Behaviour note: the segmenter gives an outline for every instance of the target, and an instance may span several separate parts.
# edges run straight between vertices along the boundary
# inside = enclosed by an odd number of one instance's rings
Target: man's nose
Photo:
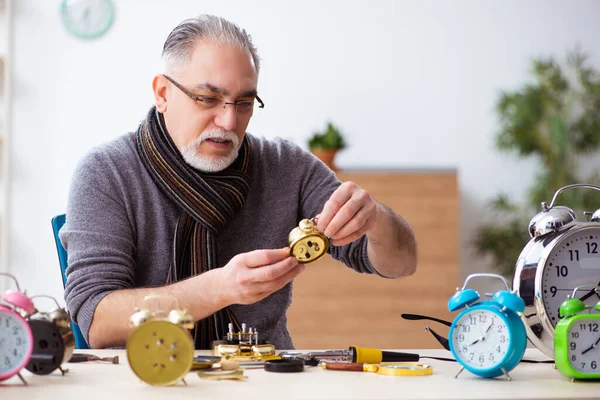
[[[216,125],[226,130],[230,131],[234,130],[237,124],[237,114],[236,105],[233,103],[224,103],[222,107],[219,111],[215,119]]]

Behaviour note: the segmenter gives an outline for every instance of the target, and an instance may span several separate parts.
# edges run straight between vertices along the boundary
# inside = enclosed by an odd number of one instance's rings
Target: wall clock
[[[113,22],[115,10],[112,0],[62,0],[60,7],[60,15],[62,22],[69,33],[81,39],[93,39],[101,36],[108,31]]]

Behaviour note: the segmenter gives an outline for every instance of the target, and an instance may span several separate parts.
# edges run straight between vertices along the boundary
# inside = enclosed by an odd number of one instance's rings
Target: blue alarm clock
[[[461,310],[452,323],[449,334],[449,344],[451,352],[457,361],[462,366],[455,378],[466,369],[476,375],[487,378],[492,378],[504,375],[510,380],[509,372],[516,367],[523,357],[526,347],[526,331],[519,314],[523,312],[525,307],[523,299],[510,290],[507,280],[500,275],[482,273],[469,275],[466,279],[464,285],[448,300],[448,307],[451,312]],[[492,295],[486,294],[492,300],[481,300],[478,292],[473,289],[467,289],[467,284],[471,279],[480,277],[495,278],[502,280],[506,286],[507,290],[502,290]]]

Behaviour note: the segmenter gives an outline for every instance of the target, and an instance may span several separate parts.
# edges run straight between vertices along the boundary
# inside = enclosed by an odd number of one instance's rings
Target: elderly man
[[[249,35],[231,22],[212,16],[202,16],[181,22],[169,35],[163,48],[164,72],[155,76],[152,83],[155,103],[136,130],[90,151],[79,163],[71,185],[66,224],[59,235],[69,255],[65,296],[68,307],[92,348],[124,346],[130,333],[127,319],[148,293],[173,296],[197,321],[193,332],[197,348],[209,348],[211,341],[222,337],[229,323],[247,322],[280,349],[293,349],[293,343],[287,328],[286,312],[291,302],[293,279],[305,270],[285,247],[288,234],[301,219],[319,216],[318,227],[332,242],[328,252],[336,259],[359,272],[394,278],[412,274],[416,267],[416,242],[410,227],[398,214],[373,200],[369,194],[352,182],[340,183],[332,171],[306,151],[283,139],[267,140],[245,132],[255,109],[265,106],[257,93],[260,60]]]

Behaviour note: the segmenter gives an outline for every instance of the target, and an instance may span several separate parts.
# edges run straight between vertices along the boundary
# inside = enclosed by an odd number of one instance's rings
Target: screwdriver
[[[72,355],[68,363],[73,363],[93,361],[105,361],[110,362],[113,364],[119,364],[119,356],[109,357],[99,357],[95,355],[89,354],[80,353],[76,353]]]
[[[348,361],[356,363],[370,363],[393,362],[412,362],[419,361],[419,355],[414,353],[409,353],[385,351],[379,349],[365,348],[352,346],[345,350],[337,350],[315,351],[306,353],[286,352],[279,354],[284,358],[297,358],[323,360],[329,360]]]

